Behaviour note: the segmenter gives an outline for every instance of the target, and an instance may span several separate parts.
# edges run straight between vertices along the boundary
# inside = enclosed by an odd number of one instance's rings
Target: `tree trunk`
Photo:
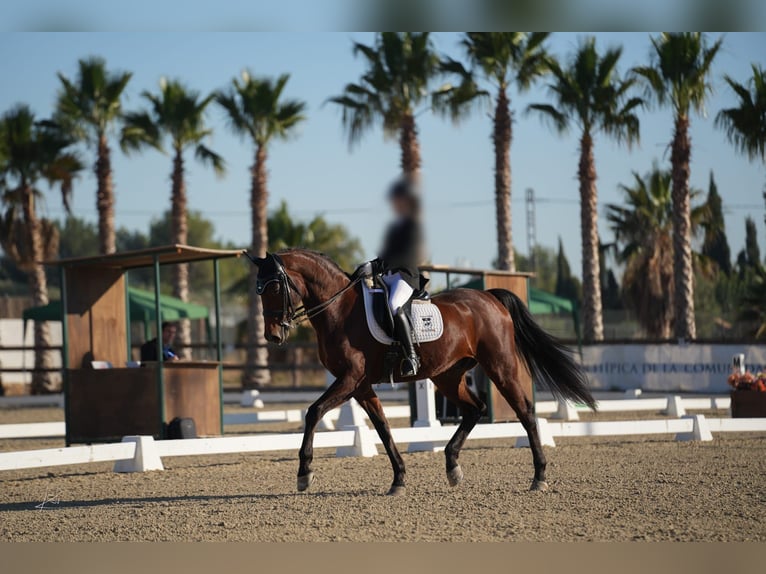
[[[417,130],[414,116],[410,113],[406,113],[401,122],[400,135],[401,161],[401,166],[403,174],[414,179],[418,178],[420,173],[421,161]]]
[[[691,239],[690,194],[689,188],[691,143],[688,133],[689,119],[685,116],[678,116],[676,120],[671,156],[672,172],[673,232],[673,259],[675,291],[675,338],[693,341],[696,337],[694,300],[693,269]]]
[[[248,287],[247,348],[246,364],[242,380],[242,388],[254,388],[271,383],[270,372],[268,368],[268,351],[264,335],[265,326],[261,298],[256,292],[257,268],[251,264]],[[254,163],[251,169],[251,178],[252,251],[256,257],[265,257],[268,246],[267,208],[268,200],[266,165],[267,154],[264,146],[259,145],[256,151]]]
[[[98,156],[95,168],[95,172],[97,180],[97,207],[99,222],[99,247],[101,255],[116,252],[114,218],[114,199],[109,146],[105,135],[99,136],[98,149]]]
[[[584,132],[581,138],[580,147],[580,157],[578,173],[580,185],[582,260],[583,301],[582,307],[584,331],[583,336],[585,342],[603,341],[603,327],[601,293],[599,249],[596,174],[593,152],[593,141],[591,136],[588,132]]]
[[[181,148],[175,150],[172,177],[171,216],[171,235],[173,243],[186,244],[188,239],[187,214],[187,203],[184,176],[184,162]],[[173,295],[183,301],[188,301],[188,263],[173,265],[172,285]],[[191,341],[191,327],[188,319],[179,321],[176,339],[179,345],[178,356],[185,359],[191,358],[191,353],[188,347]]]
[[[33,189],[26,185],[23,191],[23,209],[26,229],[29,236],[30,256],[31,260],[28,273],[30,289],[34,306],[43,306],[49,303],[47,291],[47,280],[43,266],[37,263],[44,259],[43,241],[41,233],[41,226],[36,216]],[[34,321],[34,330],[35,360],[31,388],[32,394],[43,394],[55,392],[59,390],[54,383],[50,372],[41,370],[52,367],[50,353],[47,349],[51,343],[48,323],[43,321]]]
[[[505,89],[501,88],[498,93],[494,122],[493,138],[495,155],[495,183],[496,219],[498,250],[497,268],[501,270],[515,271],[515,263],[512,242],[511,213],[511,178],[510,149],[512,134],[512,127],[509,103]]]

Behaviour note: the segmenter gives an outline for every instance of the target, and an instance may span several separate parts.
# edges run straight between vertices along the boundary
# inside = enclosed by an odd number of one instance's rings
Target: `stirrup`
[[[414,358],[410,357],[405,357],[401,362],[400,366],[400,370],[403,377],[408,377],[417,375],[419,367],[418,361]]]

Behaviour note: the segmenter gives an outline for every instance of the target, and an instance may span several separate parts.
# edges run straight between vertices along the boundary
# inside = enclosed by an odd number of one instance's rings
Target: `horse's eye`
[[[274,285],[274,291],[275,293],[279,293],[280,291],[280,284],[277,282],[275,282]]]

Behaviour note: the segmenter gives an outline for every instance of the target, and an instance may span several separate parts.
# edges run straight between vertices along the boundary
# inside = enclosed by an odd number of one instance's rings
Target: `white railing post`
[[[133,459],[125,459],[116,461],[113,468],[114,472],[126,473],[127,472],[141,472],[157,470],[165,470],[163,465],[152,436],[124,436],[121,442],[131,442],[135,443],[135,453]]]
[[[435,388],[431,379],[424,379],[416,381],[416,418],[412,427],[421,428],[426,428],[441,427],[441,423],[436,416],[436,405]],[[432,441],[421,442],[409,443],[408,452],[435,452],[443,449],[443,444]]]
[[[556,446],[552,431],[546,419],[542,418],[536,418],[538,433],[542,446],[547,446],[554,447]],[[515,448],[528,448],[530,445],[528,436],[521,436],[516,439]]]
[[[367,425],[366,418],[366,414],[356,400],[353,398],[342,405],[336,426],[339,430],[348,431],[350,430],[355,432],[354,445],[346,447],[338,447],[336,450],[336,457],[342,457],[359,456],[364,457],[372,457],[378,455],[374,433]]]
[[[685,416],[681,419],[689,419],[693,420],[693,427],[691,433],[680,433],[676,434],[675,439],[679,441],[712,441],[713,437],[708,423],[703,414],[696,414],[694,415]]]
[[[552,418],[562,420],[571,421],[575,421],[579,420],[579,416],[577,411],[574,405],[570,402],[564,399],[559,399],[557,411]]]

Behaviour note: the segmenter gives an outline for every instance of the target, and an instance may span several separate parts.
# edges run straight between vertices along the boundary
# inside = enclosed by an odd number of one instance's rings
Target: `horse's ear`
[[[254,256],[248,251],[247,250],[243,250],[243,252],[253,264],[259,267],[264,263],[266,259]]]

